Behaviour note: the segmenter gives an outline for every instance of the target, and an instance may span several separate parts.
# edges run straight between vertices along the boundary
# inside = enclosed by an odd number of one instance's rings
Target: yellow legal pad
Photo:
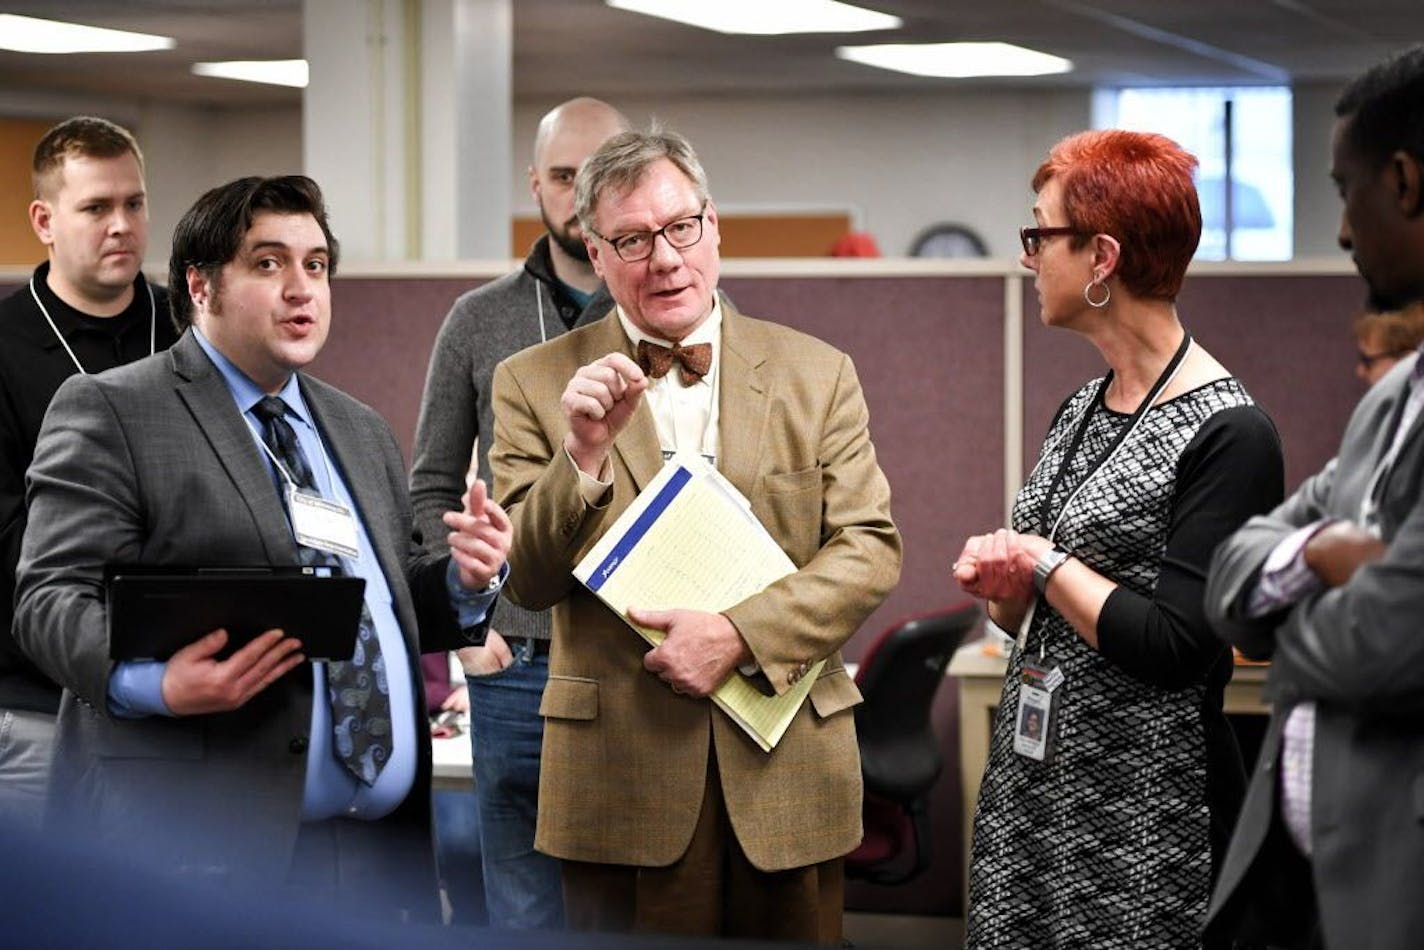
[[[758,520],[745,497],[700,456],[679,455],[672,458],[574,569],[574,575],[648,642],[657,646],[665,634],[635,625],[626,617],[629,606],[656,610],[689,609],[717,613],[734,606],[797,569]],[[741,674],[735,672],[713,693],[711,699],[767,753],[779,742],[824,666],[823,658],[788,691],[778,696],[766,696]]]

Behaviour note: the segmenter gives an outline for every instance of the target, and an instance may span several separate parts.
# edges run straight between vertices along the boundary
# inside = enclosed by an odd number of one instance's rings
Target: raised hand
[[[512,523],[500,505],[489,497],[484,483],[477,479],[472,482],[463,499],[463,510],[459,512],[449,511],[442,516],[445,524],[452,529],[448,539],[452,559],[456,564],[460,584],[467,590],[481,590],[498,575],[507,558],[512,542]]]
[[[635,362],[623,353],[611,353],[578,369],[567,385],[560,401],[569,429],[563,444],[580,469],[591,476],[597,477],[613,443],[637,408],[649,381]]]

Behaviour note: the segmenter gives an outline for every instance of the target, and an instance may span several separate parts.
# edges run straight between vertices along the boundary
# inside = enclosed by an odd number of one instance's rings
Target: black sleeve
[[[1208,566],[1213,550],[1253,515],[1270,511],[1282,500],[1284,489],[1283,457],[1278,435],[1268,416],[1253,406],[1223,410],[1206,421],[1181,456],[1177,467],[1172,511],[1158,584],[1149,598],[1119,586],[1105,602],[1097,624],[1099,651],[1123,669],[1147,683],[1170,689],[1181,688],[1203,677],[1225,648],[1206,620],[1203,600]]]

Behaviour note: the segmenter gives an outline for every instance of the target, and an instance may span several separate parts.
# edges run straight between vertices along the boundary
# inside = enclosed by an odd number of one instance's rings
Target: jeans
[[[548,656],[534,652],[534,640],[510,640],[513,660],[506,669],[487,675],[467,678],[470,702],[470,727],[476,791],[479,803],[482,860],[487,911],[491,927],[511,929],[560,928],[564,925],[560,862],[534,850],[543,723],[538,711],[548,673]]]
[[[449,923],[453,925],[486,926],[488,922],[484,904],[484,890],[481,857],[478,801],[472,788],[467,791],[440,790],[433,793],[433,801],[437,862],[442,887],[449,904]]]

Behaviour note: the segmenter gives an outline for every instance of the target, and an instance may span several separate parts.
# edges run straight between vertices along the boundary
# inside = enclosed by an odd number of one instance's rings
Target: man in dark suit
[[[1424,849],[1424,641],[1419,632],[1424,609],[1424,364],[1415,353],[1404,359],[1364,397],[1348,424],[1337,457],[1273,512],[1253,519],[1216,551],[1206,592],[1207,609],[1218,630],[1250,657],[1273,659],[1267,690],[1274,714],[1211,906],[1209,929],[1280,947],[1417,948],[1424,928],[1424,903],[1418,899]],[[1368,71],[1347,88],[1336,107],[1332,174],[1345,201],[1339,237],[1369,286],[1372,309],[1396,309],[1424,297],[1424,47],[1416,47]]]
[[[35,146],[32,167],[34,199],[29,206],[30,225],[47,254],[26,285],[0,302],[0,818],[39,827],[61,690],[16,648],[10,635],[15,579],[25,525],[25,475],[45,411],[60,383],[75,373],[96,373],[167,349],[176,339],[164,289],[151,287],[140,270],[147,250],[148,210],[142,153],[129,131],[101,118],[82,116],[65,120],[47,131]]]
[[[451,554],[435,558],[413,538],[404,467],[391,429],[367,406],[300,372],[321,350],[330,325],[330,277],[338,258],[319,189],[309,178],[242,179],[208,192],[183,216],[174,238],[169,284],[175,317],[192,325],[171,351],[97,377],[75,377],[60,388],[45,419],[29,474],[30,517],[18,578],[15,639],[63,687],[50,816],[68,830],[201,877],[265,885],[412,917],[428,916],[436,909],[429,825],[431,755],[417,668],[418,653],[477,642],[503,576],[510,522],[476,482],[459,511],[446,514]],[[227,655],[225,630],[208,632],[163,662],[112,662],[101,572],[107,563],[337,566],[366,580],[361,634],[351,662],[302,664],[301,643],[273,629]]]

